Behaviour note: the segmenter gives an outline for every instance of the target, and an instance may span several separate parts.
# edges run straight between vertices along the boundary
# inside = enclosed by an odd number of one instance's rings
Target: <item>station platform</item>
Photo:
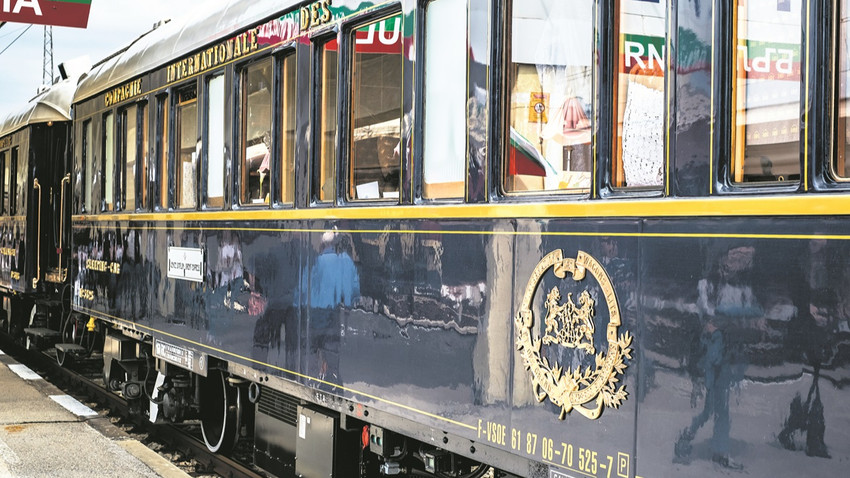
[[[159,455],[112,424],[108,418],[100,415],[46,381],[41,377],[0,350],[0,478],[39,478],[43,477],[84,478],[98,477],[147,478],[189,478],[187,474]]]

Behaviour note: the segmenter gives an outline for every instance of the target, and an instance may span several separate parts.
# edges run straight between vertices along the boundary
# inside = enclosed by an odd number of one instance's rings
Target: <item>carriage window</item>
[[[83,124],[83,141],[82,145],[85,180],[82,193],[84,196],[84,211],[89,214],[94,213],[93,202],[93,198],[95,189],[94,184],[94,180],[95,176],[94,171],[95,162],[94,161],[92,135],[92,122],[89,120]]]
[[[733,109],[732,126],[732,182],[739,183],[798,181],[800,176],[801,54],[802,0],[772,3],[738,0],[735,15],[735,57],[732,99]]]
[[[543,0],[531,2],[517,0],[512,3],[510,59],[507,71],[510,95],[509,149],[504,168],[504,187],[506,192],[543,191],[587,192],[591,184],[592,153],[591,144],[593,91],[594,39],[593,0],[579,0],[568,2],[557,0]]]
[[[271,57],[244,68],[242,75],[242,139],[241,204],[267,204],[269,199],[269,176],[271,160],[272,91],[273,67]]]
[[[317,108],[320,128],[317,140],[319,153],[317,170],[313,171],[318,175],[317,181],[314,185],[314,193],[318,201],[323,202],[333,201],[335,194],[335,173],[336,151],[337,121],[337,63],[338,47],[337,40],[334,39],[320,45],[319,60],[320,72],[319,97],[320,103]]]
[[[157,204],[160,208],[167,209],[169,206],[168,197],[170,181],[169,170],[169,162],[168,151],[169,147],[168,134],[168,97],[164,95],[157,98],[158,125],[157,123],[158,137],[157,141],[158,147],[158,172],[156,176],[159,182],[159,198]]]
[[[178,91],[177,103],[175,111],[177,149],[176,154],[176,184],[175,188],[177,207],[183,209],[194,209],[196,205],[197,169],[199,150],[197,116],[198,118],[197,97],[197,86],[193,84]]]
[[[148,198],[149,178],[148,139],[148,127],[147,104],[143,103],[139,105],[140,113],[139,117],[141,122],[140,128],[141,138],[141,150],[138,158],[140,162],[138,169],[140,180],[139,182],[140,188],[137,195],[138,202],[136,207],[140,209],[147,209],[149,206]]]
[[[103,140],[103,169],[104,173],[103,178],[103,194],[103,209],[107,211],[113,210],[115,205],[114,196],[115,190],[115,161],[114,152],[115,146],[114,139],[114,119],[112,113],[107,113],[103,118],[103,129],[104,133]]]
[[[289,54],[282,59],[281,92],[281,182],[281,202],[287,204],[294,204],[295,159],[296,99],[296,54]]]
[[[10,164],[10,172],[11,182],[9,192],[10,190],[10,201],[9,212],[11,216],[17,214],[19,201],[21,197],[21,192],[19,188],[18,174],[19,168],[18,162],[19,150],[18,146],[11,149]]]
[[[612,182],[615,187],[660,187],[663,181],[664,135],[664,92],[665,64],[666,0],[653,2],[624,0],[619,2],[619,48],[616,90],[615,114],[617,135],[612,166]]]
[[[122,122],[123,130],[121,136],[121,140],[123,144],[122,159],[124,170],[121,176],[121,188],[124,193],[124,209],[133,210],[136,208],[136,168],[138,149],[138,132],[137,123],[138,107],[134,105],[125,109],[122,113]]]
[[[218,75],[209,79],[207,86],[207,96],[208,100],[207,109],[207,152],[206,205],[212,207],[221,208],[224,203],[224,140],[225,102],[224,75]]]
[[[850,59],[848,55],[850,51],[850,0],[840,0],[839,4],[838,59],[837,73],[838,77],[836,84],[837,94],[836,114],[837,122],[836,126],[837,138],[836,142],[837,148],[833,165],[833,173],[836,178],[845,179],[850,179],[850,161],[846,160],[850,152],[850,122],[848,118],[850,114]]]
[[[424,102],[425,106],[423,148],[423,197],[429,199],[462,198],[464,194],[466,159],[466,119],[467,51],[466,0],[434,0],[427,4],[425,18],[426,25]]]
[[[0,174],[2,174],[2,180],[0,183],[0,216],[8,210],[9,173],[7,159],[7,151],[0,152]]]
[[[353,34],[354,54],[352,69],[351,126],[352,144],[350,154],[350,172],[349,199],[398,199],[401,164],[401,146],[400,142],[402,91],[402,15],[396,15],[358,28]]]

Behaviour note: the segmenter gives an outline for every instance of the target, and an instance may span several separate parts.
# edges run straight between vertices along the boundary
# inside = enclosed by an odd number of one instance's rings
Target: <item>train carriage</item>
[[[49,346],[58,340],[64,298],[65,313],[69,312],[68,270],[70,243],[67,233],[70,219],[70,154],[71,102],[76,86],[76,78],[66,78],[42,90],[19,110],[11,113],[0,124],[0,158],[2,229],[0,233],[0,292],[3,298],[3,329],[18,336],[26,330],[33,340]]]
[[[847,2],[622,0],[610,2],[446,0],[387,2],[324,0],[270,5],[232,1],[187,21],[164,24],[100,65],[80,82],[74,98],[72,273],[74,311],[102,338],[106,384],[163,420],[200,419],[209,448],[226,451],[241,437],[251,438],[258,466],[280,476],[482,476],[493,467],[497,476],[560,477],[704,476],[733,470],[764,476],[839,473],[850,451],[847,395],[850,279],[845,111]]]

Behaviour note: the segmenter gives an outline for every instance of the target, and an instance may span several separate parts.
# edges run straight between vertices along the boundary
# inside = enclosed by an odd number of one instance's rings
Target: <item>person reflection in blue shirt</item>
[[[310,290],[311,351],[317,355],[317,369],[309,372],[323,382],[339,383],[339,354],[341,315],[353,306],[360,294],[359,277],[351,253],[350,241],[347,236],[340,235],[334,229],[323,233],[321,250],[311,271]]]

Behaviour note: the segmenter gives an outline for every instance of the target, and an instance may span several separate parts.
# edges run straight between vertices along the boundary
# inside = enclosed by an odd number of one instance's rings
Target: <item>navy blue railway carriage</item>
[[[74,100],[72,302],[86,335],[102,340],[105,383],[158,421],[200,420],[208,447],[225,452],[241,439],[252,442],[257,465],[279,476],[618,477],[706,476],[740,472],[755,476],[841,475],[850,456],[850,341],[850,243],[846,114],[848,2],[594,0],[444,0],[392,2],[324,0],[309,2],[228,2],[222,10],[196,12],[185,22],[168,22],[101,64],[79,83]]]
[[[71,190],[70,181],[71,102],[76,86],[76,78],[64,80],[45,88],[17,111],[10,112],[0,124],[0,294],[4,303],[0,321],[4,332],[20,337],[26,330],[32,342],[44,346],[51,345],[58,340],[61,327],[63,296],[66,313],[70,310],[70,292],[67,288],[70,245],[69,231]]]

